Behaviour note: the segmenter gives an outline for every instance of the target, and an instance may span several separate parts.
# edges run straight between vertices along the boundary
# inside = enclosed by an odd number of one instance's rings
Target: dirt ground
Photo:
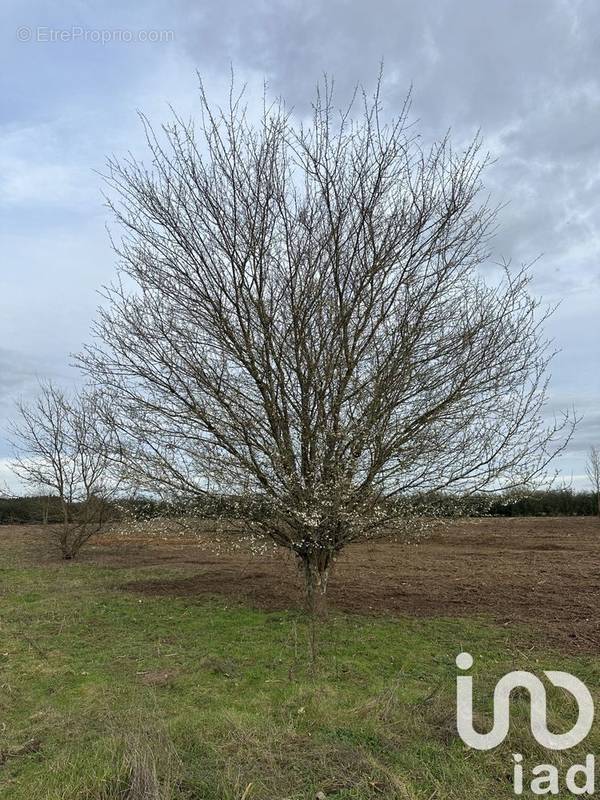
[[[329,605],[334,609],[371,614],[395,614],[419,616],[486,616],[508,627],[520,623],[532,624],[557,646],[585,651],[600,650],[600,520],[596,518],[561,518],[470,519],[444,525],[417,543],[383,541],[351,546],[339,560],[330,580]],[[83,563],[116,567],[168,566],[169,579],[140,579],[123,582],[124,590],[151,594],[193,597],[219,595],[242,600],[265,609],[293,608],[302,602],[301,582],[293,560],[281,551],[256,556],[244,545],[218,552],[207,536],[168,538],[110,534],[89,545],[78,559]],[[0,565],[8,551],[24,565],[57,563],[58,559],[47,545],[47,533],[41,528],[8,526],[0,528]]]

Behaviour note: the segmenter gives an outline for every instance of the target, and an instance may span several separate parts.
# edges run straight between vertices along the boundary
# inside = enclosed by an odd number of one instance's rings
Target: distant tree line
[[[65,507],[58,496],[39,496],[0,497],[0,525],[15,524],[48,524],[53,525],[64,524],[65,518]],[[123,511],[120,504],[116,503],[105,503],[105,515],[108,521],[114,521],[123,517]],[[70,523],[74,521],[82,509],[80,503],[67,504],[67,519]]]
[[[21,497],[0,497],[0,524],[28,524],[47,523],[56,524],[62,521],[62,511],[57,497],[35,496],[25,496]]]
[[[596,500],[593,492],[575,492],[568,490],[555,490],[557,491],[540,492],[512,501],[500,500],[492,505],[490,513],[495,516],[584,516],[596,514]]]
[[[486,516],[499,517],[556,516],[589,516],[597,513],[597,497],[594,491],[575,491],[569,488],[531,490],[527,493],[514,491],[497,494],[476,493],[461,496],[444,493],[422,497],[414,497],[403,501],[414,508],[420,515],[446,518],[453,517],[482,517]]]
[[[596,498],[594,492],[588,491],[574,491],[568,488],[550,490],[542,490],[520,495],[510,493],[494,497],[474,496],[470,498],[462,498],[458,503],[459,513],[464,516],[482,516],[507,517],[530,516],[587,516],[596,514]]]
[[[534,516],[587,516],[596,514],[596,498],[593,492],[564,489],[540,490],[525,495],[507,494],[491,498],[485,495],[462,497],[439,495],[434,499],[416,501],[426,515],[429,506],[433,516],[451,517],[460,516],[480,517],[484,516],[503,517]],[[63,520],[63,511],[58,497],[49,496],[0,497],[0,524],[60,524]],[[141,522],[154,518],[185,516],[190,514],[190,505],[184,502],[168,502],[151,499],[123,498],[112,504],[111,520],[116,520],[124,518]],[[248,515],[256,516],[261,500],[257,499],[226,497],[205,498],[204,503],[193,506],[193,515],[203,519],[230,517],[243,518]],[[253,509],[245,507],[252,502]]]

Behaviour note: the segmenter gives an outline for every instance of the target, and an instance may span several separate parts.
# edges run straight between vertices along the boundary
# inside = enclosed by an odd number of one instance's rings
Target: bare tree
[[[71,399],[51,383],[42,383],[38,396],[32,404],[18,403],[18,418],[12,425],[12,440],[16,455],[12,469],[26,484],[57,497],[63,519],[58,531],[58,542],[64,559],[74,558],[85,543],[94,535],[102,531],[111,518],[111,502],[117,490],[118,481],[112,471],[114,437],[112,431],[101,422],[100,401],[98,394],[85,392]]]
[[[596,446],[592,446],[589,451],[587,461],[586,470],[592,489],[596,496],[597,512],[598,516],[600,516],[600,450]]]
[[[541,329],[547,313],[528,293],[528,270],[495,269],[487,282],[478,268],[486,261],[497,212],[481,199],[481,173],[486,164],[477,141],[457,154],[446,137],[425,152],[407,119],[408,102],[395,120],[383,123],[379,92],[337,115],[329,84],[317,92],[311,124],[296,124],[282,103],[265,107],[258,123],[251,122],[241,96],[231,95],[227,109],[213,109],[201,88],[201,128],[176,116],[157,133],[143,117],[153,170],[132,159],[108,162],[109,203],[124,235],[117,245],[123,280],[107,290],[108,303],[96,324],[96,341],[80,358],[86,369],[113,399],[114,420],[130,453],[129,464],[138,483],[178,495],[200,496],[208,490],[260,499],[253,525],[296,554],[304,569],[309,599],[324,595],[331,563],[346,544],[382,532],[409,508],[409,497],[442,491],[473,492],[520,486],[542,476],[572,424],[567,417],[548,426],[543,421],[547,364],[552,355]]]

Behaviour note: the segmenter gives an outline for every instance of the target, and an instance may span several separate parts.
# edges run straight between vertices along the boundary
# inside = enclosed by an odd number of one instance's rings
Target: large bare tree
[[[600,517],[600,449],[595,446],[591,446],[588,455],[586,467],[586,472],[594,493],[596,496],[596,508],[598,516]]]
[[[92,536],[102,531],[111,520],[113,513],[112,502],[119,487],[119,480],[114,468],[116,455],[114,430],[101,421],[107,416],[101,413],[101,397],[95,392],[83,392],[71,398],[50,382],[40,384],[39,392],[33,403],[18,402],[18,414],[11,428],[15,459],[12,466],[15,473],[36,492],[41,491],[57,498],[62,515],[62,523],[57,529],[57,538],[63,558],[72,559]]]
[[[213,108],[202,89],[200,126],[177,117],[157,132],[144,120],[151,167],[132,159],[108,161],[109,201],[123,236],[117,244],[122,280],[107,290],[107,304],[96,325],[96,340],[81,358],[87,370],[114,398],[114,413],[136,482],[154,489],[194,497],[210,491],[260,498],[254,524],[297,556],[305,570],[309,597],[324,593],[331,562],[347,543],[384,531],[393,517],[406,512],[409,497],[443,491],[472,492],[519,486],[540,478],[562,441],[566,419],[548,425],[543,421],[547,364],[552,355],[541,330],[547,312],[528,294],[528,270],[491,267],[483,272],[497,213],[481,196],[481,174],[486,164],[477,141],[456,153],[447,137],[425,150],[407,118],[408,103],[395,119],[384,123],[379,90],[340,113],[335,111],[330,84],[317,92],[310,123],[297,124],[281,102],[265,107],[257,122],[250,119],[241,97],[232,93],[226,109]]]

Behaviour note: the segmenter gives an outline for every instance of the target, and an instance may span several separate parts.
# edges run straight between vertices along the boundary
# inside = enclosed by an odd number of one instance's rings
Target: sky
[[[370,0],[176,0],[148,2],[45,2],[4,0],[0,8],[0,253],[0,481],[19,488],[9,469],[10,450],[5,431],[17,397],[30,397],[39,378],[50,378],[70,388],[80,380],[70,356],[81,349],[101,299],[97,291],[114,277],[116,263],[105,227],[110,219],[102,197],[101,172],[109,155],[145,157],[139,110],[157,124],[170,118],[169,104],[185,116],[197,112],[198,73],[214,101],[225,99],[232,67],[239,82],[248,82],[250,95],[266,81],[271,94],[284,97],[300,117],[307,112],[317,82],[325,73],[333,77],[341,103],[359,82],[371,88],[383,61],[385,111],[393,115],[412,86],[412,115],[427,140],[450,132],[459,145],[479,131],[494,160],[484,181],[493,203],[503,204],[492,258],[534,264],[532,290],[550,304],[560,303],[546,329],[558,351],[550,381],[550,411],[574,407],[582,419],[558,466],[564,479],[576,488],[585,488],[585,454],[591,443],[600,444],[600,11],[597,0]]]

